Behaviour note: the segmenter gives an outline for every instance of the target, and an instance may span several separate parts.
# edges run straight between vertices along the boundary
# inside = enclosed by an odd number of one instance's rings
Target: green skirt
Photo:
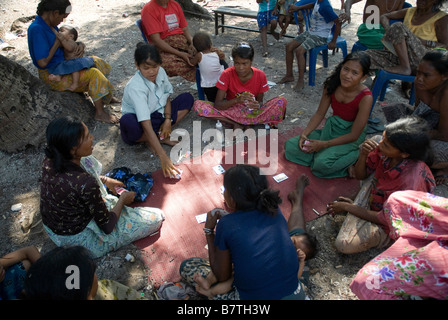
[[[348,174],[348,168],[357,161],[359,154],[359,146],[365,140],[366,134],[366,128],[356,141],[342,145],[338,145],[323,149],[316,153],[307,153],[302,151],[298,146],[300,135],[287,140],[285,144],[285,156],[287,160],[306,166],[310,167],[313,174],[320,178],[333,178],[346,177]],[[315,130],[308,135],[308,139],[327,141],[341,136],[350,133],[352,128],[353,122],[344,120],[337,116],[330,116],[327,120],[323,129]]]

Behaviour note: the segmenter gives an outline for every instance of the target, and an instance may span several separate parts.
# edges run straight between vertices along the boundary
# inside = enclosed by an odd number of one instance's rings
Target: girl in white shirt
[[[151,44],[138,43],[134,56],[137,72],[126,85],[122,100],[122,116],[120,120],[120,130],[123,141],[131,145],[144,142],[154,152],[159,156],[164,177],[175,177],[180,173],[160,144],[174,145],[178,141],[170,141],[172,126],[182,120],[192,108],[194,97],[189,93],[184,93],[171,100],[170,96],[173,92],[173,88],[165,71],[161,65],[162,61],[159,52],[155,46]]]

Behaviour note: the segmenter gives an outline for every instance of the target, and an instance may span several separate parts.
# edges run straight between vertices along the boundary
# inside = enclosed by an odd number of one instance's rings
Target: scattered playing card
[[[221,166],[223,165],[216,165],[218,166],[214,166],[213,169],[216,174],[221,174],[225,172],[225,169]]]
[[[207,213],[203,213],[195,216],[198,223],[203,223],[205,222],[207,217]]]
[[[272,178],[278,183],[287,179],[289,178],[283,173],[281,173],[277,175]]]

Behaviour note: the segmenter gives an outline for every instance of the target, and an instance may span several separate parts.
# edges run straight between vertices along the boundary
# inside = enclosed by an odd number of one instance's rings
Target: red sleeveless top
[[[333,110],[333,115],[338,116],[344,120],[353,122],[357,116],[359,104],[363,97],[368,95],[372,95],[371,91],[367,87],[358,93],[358,94],[351,102],[347,103],[342,103],[338,101],[335,97],[335,92],[331,96],[331,106]]]

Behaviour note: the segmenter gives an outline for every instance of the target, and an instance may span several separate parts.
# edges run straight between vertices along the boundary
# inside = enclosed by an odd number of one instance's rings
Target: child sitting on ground
[[[85,45],[81,42],[76,42],[79,34],[75,28],[68,26],[63,26],[59,28],[59,32],[52,28],[53,32],[56,34],[57,38],[61,43],[63,47],[65,60],[55,66],[49,68],[49,79],[52,81],[61,81],[62,75],[71,74],[72,76],[72,84],[67,90],[74,91],[79,87],[80,70],[91,68],[95,65],[94,61],[92,57],[83,57]]]
[[[295,189],[288,194],[288,199],[291,204],[291,210],[288,222],[288,229],[291,240],[296,248],[299,262],[298,279],[307,286],[309,274],[305,269],[307,261],[315,257],[317,253],[317,243],[315,237],[307,232],[303,209],[303,198],[305,189],[309,184],[309,179],[306,175],[302,174],[297,180]],[[232,289],[233,277],[224,282],[218,282],[212,271],[204,278],[198,273],[194,275],[194,280],[197,284],[195,288],[197,292],[211,298],[219,294],[224,294],[228,292]]]
[[[387,233],[382,228],[382,223],[378,217],[383,208],[384,203],[393,192],[403,190],[411,190],[427,192],[431,192],[435,186],[435,181],[429,166],[433,159],[428,126],[424,119],[414,116],[400,119],[386,126],[381,139],[379,136],[366,140],[361,146],[361,152],[354,168],[355,178],[365,181],[367,189],[362,188],[355,200],[342,197],[327,206],[330,214],[348,212],[335,243],[336,248],[341,252],[348,254],[361,252],[374,247],[381,248],[390,244],[390,239]],[[372,180],[366,180],[370,176]]]
[[[0,258],[0,300],[13,300],[20,299],[22,296],[26,274],[32,264],[40,258],[40,253],[36,247],[32,246],[28,246],[9,253]]]
[[[227,66],[225,60],[225,54],[220,50],[212,46],[212,40],[209,34],[205,32],[197,32],[193,38],[193,44],[197,52],[191,62],[193,64],[198,64],[199,69],[201,76],[201,85],[208,101],[215,102],[216,96],[218,91],[216,84],[221,74]]]

